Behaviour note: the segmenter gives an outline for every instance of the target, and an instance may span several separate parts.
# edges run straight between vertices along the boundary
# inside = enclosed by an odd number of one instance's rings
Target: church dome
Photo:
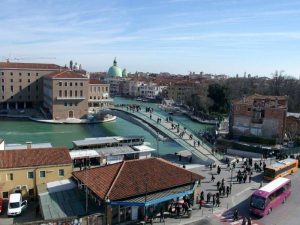
[[[121,68],[117,66],[117,62],[115,58],[113,65],[113,66],[110,67],[107,73],[109,75],[107,76],[114,77],[122,77],[122,70]]]
[[[123,69],[122,73],[122,77],[127,77],[127,70],[125,69]]]

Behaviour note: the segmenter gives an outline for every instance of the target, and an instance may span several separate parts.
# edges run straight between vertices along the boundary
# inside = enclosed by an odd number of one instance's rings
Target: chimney
[[[31,149],[32,147],[32,142],[26,142],[27,148],[27,149]]]

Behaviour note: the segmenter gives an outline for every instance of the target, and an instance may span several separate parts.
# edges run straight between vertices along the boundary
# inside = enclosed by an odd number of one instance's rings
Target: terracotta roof
[[[240,99],[232,101],[237,104],[237,103],[242,104],[254,104],[252,103],[256,100],[263,100],[267,102],[268,101],[276,101],[274,100],[283,101],[287,101],[287,96],[271,96],[256,94],[253,95],[245,97],[245,99]]]
[[[103,84],[100,80],[92,79],[90,79],[89,82],[89,84]]]
[[[140,195],[142,195],[180,186],[191,183],[196,180],[204,179],[204,177],[174,165],[169,162],[162,159],[154,158],[147,158],[149,159],[123,161],[123,162],[107,166],[90,169],[89,170],[73,172],[74,177],[85,184],[97,195],[102,199],[108,198],[112,200],[118,200]]]
[[[59,66],[54,64],[50,64],[34,63],[25,63],[7,62],[0,62],[0,69],[4,69],[2,68],[9,69],[42,69],[57,70],[61,68],[63,68]]]
[[[4,150],[0,151],[0,169],[9,168],[31,167],[42,166],[52,165],[71,164],[72,160],[70,156],[69,151],[66,147],[56,147],[52,148],[41,148],[37,149],[15,150]]]
[[[54,78],[72,78],[87,79],[84,75],[77,73],[73,71],[68,70],[64,70],[62,71],[57,71],[49,74],[45,77]]]

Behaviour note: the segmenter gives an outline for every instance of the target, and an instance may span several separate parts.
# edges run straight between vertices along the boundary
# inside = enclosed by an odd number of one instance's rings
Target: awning
[[[110,205],[131,206],[140,206],[145,207],[157,204],[188,195],[193,193],[198,184],[198,182],[194,183],[196,184],[191,184],[166,190],[159,192],[150,194],[125,200],[116,201],[112,201],[109,203]]]

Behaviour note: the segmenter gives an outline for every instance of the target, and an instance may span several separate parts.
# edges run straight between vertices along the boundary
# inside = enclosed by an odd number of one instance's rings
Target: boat
[[[142,101],[142,98],[139,97],[134,100],[138,101]]]

